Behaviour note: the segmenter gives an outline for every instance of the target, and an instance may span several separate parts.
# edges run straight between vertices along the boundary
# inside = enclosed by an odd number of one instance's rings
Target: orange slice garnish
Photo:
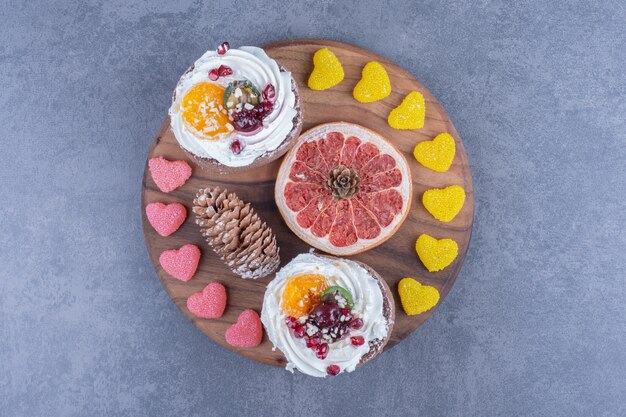
[[[290,277],[284,290],[282,296],[281,308],[283,312],[290,316],[297,318],[309,313],[315,305],[319,303],[322,294],[328,288],[328,284],[324,276],[317,274],[309,274],[307,273]]]
[[[193,86],[185,95],[182,100],[181,107],[183,119],[187,127],[200,138],[217,139],[218,135],[230,132],[234,130],[226,110],[223,104],[223,100],[225,88],[219,85],[206,82],[202,82]]]

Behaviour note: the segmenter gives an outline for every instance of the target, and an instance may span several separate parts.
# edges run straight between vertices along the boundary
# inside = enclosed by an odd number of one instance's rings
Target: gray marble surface
[[[624,2],[462,1],[396,2],[319,1],[293,2],[271,0],[233,1],[0,1],[0,189],[0,415],[5,416],[481,416],[625,416],[626,410],[626,7]],[[349,42],[381,54],[405,67],[426,85],[446,108],[463,138],[472,166],[476,195],[476,216],[472,244],[456,286],[432,318],[409,338],[356,373],[331,380],[316,380],[246,360],[218,346],[195,329],[178,311],[157,280],[146,253],[140,221],[140,185],[147,149],[165,114],[175,82],[190,62],[225,38],[238,46],[300,37],[321,37]]]

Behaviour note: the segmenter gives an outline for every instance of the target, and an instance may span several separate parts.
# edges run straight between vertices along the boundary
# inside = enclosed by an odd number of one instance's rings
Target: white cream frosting
[[[288,362],[286,369],[292,372],[296,369],[303,373],[317,377],[327,377],[326,368],[332,364],[338,365],[342,372],[352,372],[369,349],[369,342],[378,339],[384,339],[387,335],[389,326],[383,312],[383,295],[376,279],[369,274],[367,270],[354,262],[339,258],[331,259],[310,254],[300,254],[279,271],[273,281],[269,283],[265,294],[261,317],[268,336],[275,348],[283,352]],[[351,345],[349,337],[329,345],[328,356],[323,360],[317,358],[313,350],[307,348],[304,340],[293,337],[285,323],[286,315],[280,308],[283,293],[289,277],[304,273],[313,273],[325,276],[329,286],[341,286],[350,292],[354,300],[353,315],[363,319],[364,324],[361,329],[350,331],[351,336],[363,336],[366,342],[358,347]]]
[[[214,50],[208,51],[194,63],[194,69],[182,76],[175,90],[175,98],[170,108],[171,126],[176,138],[181,146],[197,156],[211,158],[226,166],[237,167],[250,165],[258,157],[279,147],[293,128],[293,119],[297,113],[295,106],[295,95],[292,89],[292,77],[290,72],[281,72],[277,63],[267,55],[263,49],[256,47],[242,47],[238,49],[230,49],[225,55],[220,55]],[[263,120],[264,128],[256,134],[249,136],[239,134],[235,131],[212,140],[198,138],[185,125],[180,108],[182,99],[189,89],[200,82],[213,82],[226,87],[231,81],[248,79],[261,91],[270,82],[276,88],[276,98],[272,112]],[[225,77],[221,77],[216,81],[210,81],[208,75],[210,70],[224,64],[233,70],[233,74]],[[243,150],[237,155],[232,152],[230,145],[233,139],[238,139],[245,144]]]

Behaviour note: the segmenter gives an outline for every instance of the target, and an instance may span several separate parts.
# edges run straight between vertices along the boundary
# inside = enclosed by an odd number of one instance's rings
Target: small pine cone
[[[330,171],[329,177],[327,181],[326,186],[331,190],[334,200],[348,199],[359,192],[360,179],[355,171],[342,165],[339,165]]]
[[[278,267],[280,262],[279,251],[275,236],[267,225],[256,214],[249,203],[245,203],[236,195],[218,187],[198,190],[193,203],[193,211],[196,216],[196,220],[206,241],[213,250],[229,267],[236,274],[244,278],[259,278],[273,273]]]

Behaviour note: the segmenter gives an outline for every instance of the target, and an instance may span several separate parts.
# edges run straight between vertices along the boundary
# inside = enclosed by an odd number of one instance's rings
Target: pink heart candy
[[[185,221],[187,214],[186,208],[181,203],[172,203],[167,205],[162,203],[149,203],[146,207],[146,215],[151,225],[161,236],[166,237],[175,232]]]
[[[187,306],[190,312],[198,317],[210,319],[222,317],[227,304],[227,295],[225,287],[221,283],[213,282],[206,286],[203,290],[192,295],[187,300]]]
[[[181,160],[171,161],[167,160],[162,157],[157,157],[155,158],[151,158],[148,162],[149,169],[153,179],[158,188],[163,192],[168,193],[185,184],[185,183],[192,173],[192,169],[186,161]]]
[[[163,251],[158,259],[162,267],[168,274],[177,279],[185,282],[190,280],[196,272],[200,260],[201,254],[200,249],[195,245],[191,244],[187,244],[178,249]]]
[[[262,340],[262,324],[258,314],[253,310],[244,310],[239,316],[237,322],[228,328],[225,334],[226,341],[231,345],[237,347],[250,348],[258,346]]]

